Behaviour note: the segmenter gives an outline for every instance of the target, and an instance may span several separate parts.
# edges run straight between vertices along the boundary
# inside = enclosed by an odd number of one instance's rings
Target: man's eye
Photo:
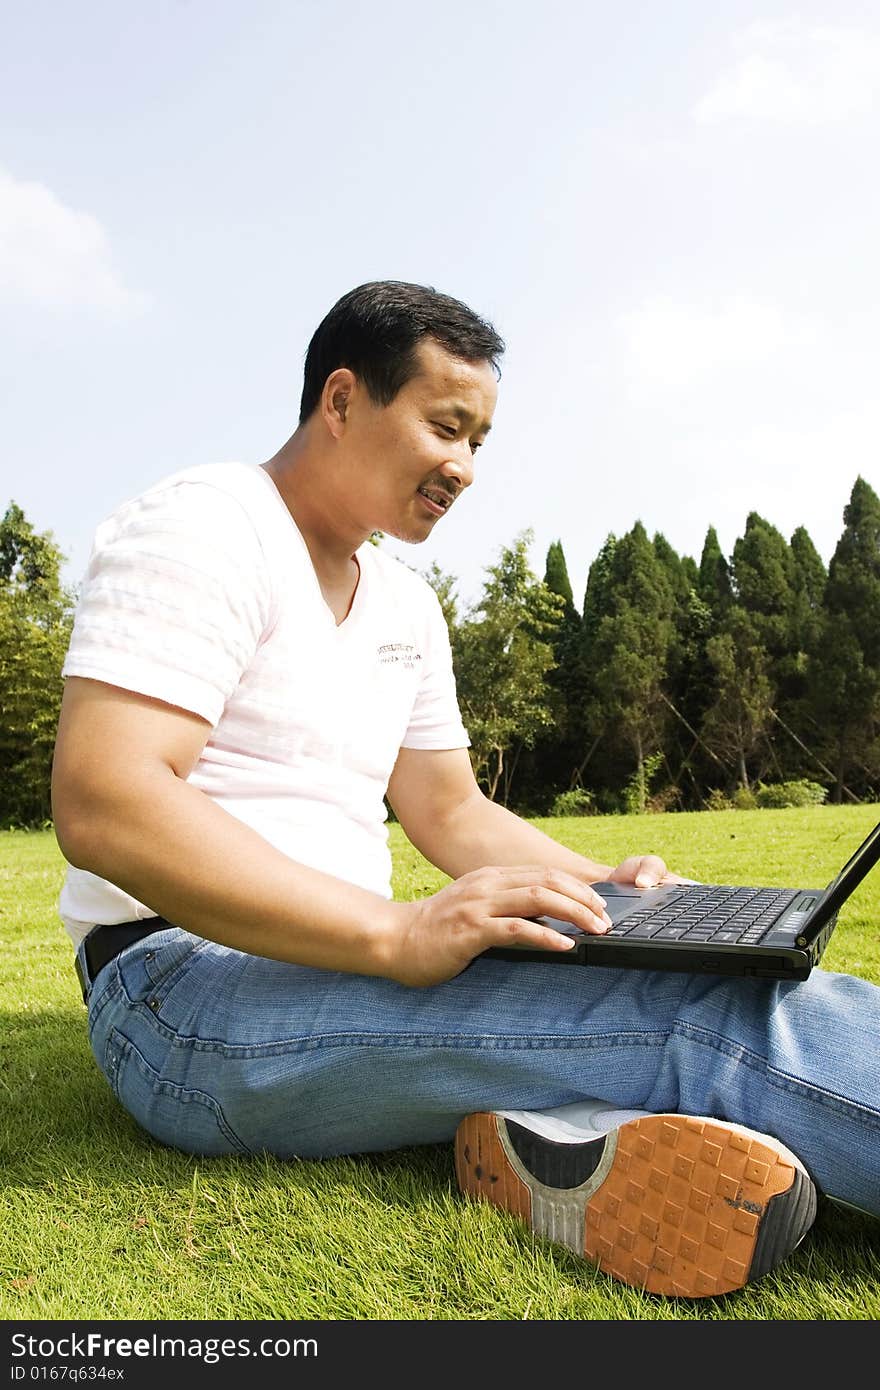
[[[445,433],[449,437],[455,437],[458,432],[457,427],[448,425],[441,422],[434,422],[436,427]]]

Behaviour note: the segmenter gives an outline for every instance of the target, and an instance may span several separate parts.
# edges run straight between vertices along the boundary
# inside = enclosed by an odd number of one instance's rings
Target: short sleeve
[[[421,676],[408,727],[400,746],[413,749],[441,750],[470,746],[470,740],[461,718],[457,697],[449,634],[445,618],[436,595],[425,581],[425,638]]]
[[[269,620],[272,585],[257,529],[241,501],[207,482],[189,481],[160,485],[122,506],[98,526],[76,610],[73,631],[61,675],[101,680],[195,712],[215,727],[226,703],[252,659]]]

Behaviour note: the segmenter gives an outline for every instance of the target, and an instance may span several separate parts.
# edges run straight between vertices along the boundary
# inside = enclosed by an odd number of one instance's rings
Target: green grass
[[[504,1212],[462,1199],[455,1186],[450,1145],[321,1162],[193,1158],[153,1143],[119,1108],[91,1058],[69,944],[55,914],[63,864],[52,833],[4,832],[0,842],[0,1319],[17,1319],[698,1320],[876,1320],[880,1314],[880,1223],[824,1204],[809,1238],[779,1270],[738,1295],[692,1304],[652,1298],[617,1284],[562,1249],[535,1240]],[[851,807],[556,820],[537,823],[569,846],[616,863],[629,852],[658,852],[682,874],[719,882],[825,885],[874,822],[877,807]],[[844,909],[824,964],[880,982],[880,872],[872,873]],[[392,827],[396,897],[414,897],[433,891],[446,881],[407,844],[397,826]]]

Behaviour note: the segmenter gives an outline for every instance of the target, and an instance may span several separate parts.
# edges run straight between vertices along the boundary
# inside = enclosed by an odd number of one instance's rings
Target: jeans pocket
[[[163,1144],[188,1152],[206,1156],[247,1155],[251,1152],[228,1123],[221,1107],[213,1097],[198,1089],[184,1087],[162,1079],[136,1046],[115,1026],[109,1031],[100,1061],[101,1069],[120,1105],[146,1132]]]
[[[154,993],[164,992],[172,987],[174,980],[190,961],[193,956],[208,945],[205,939],[185,932],[178,928],[169,928],[167,932],[145,939],[126,952],[121,959],[126,975],[138,978],[142,972],[147,988]]]

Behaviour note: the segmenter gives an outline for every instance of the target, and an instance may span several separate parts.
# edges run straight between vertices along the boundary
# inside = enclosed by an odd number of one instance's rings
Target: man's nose
[[[455,479],[459,486],[459,490],[463,490],[472,484],[474,473],[474,458],[469,441],[463,440],[457,444],[441,471],[446,477]]]

